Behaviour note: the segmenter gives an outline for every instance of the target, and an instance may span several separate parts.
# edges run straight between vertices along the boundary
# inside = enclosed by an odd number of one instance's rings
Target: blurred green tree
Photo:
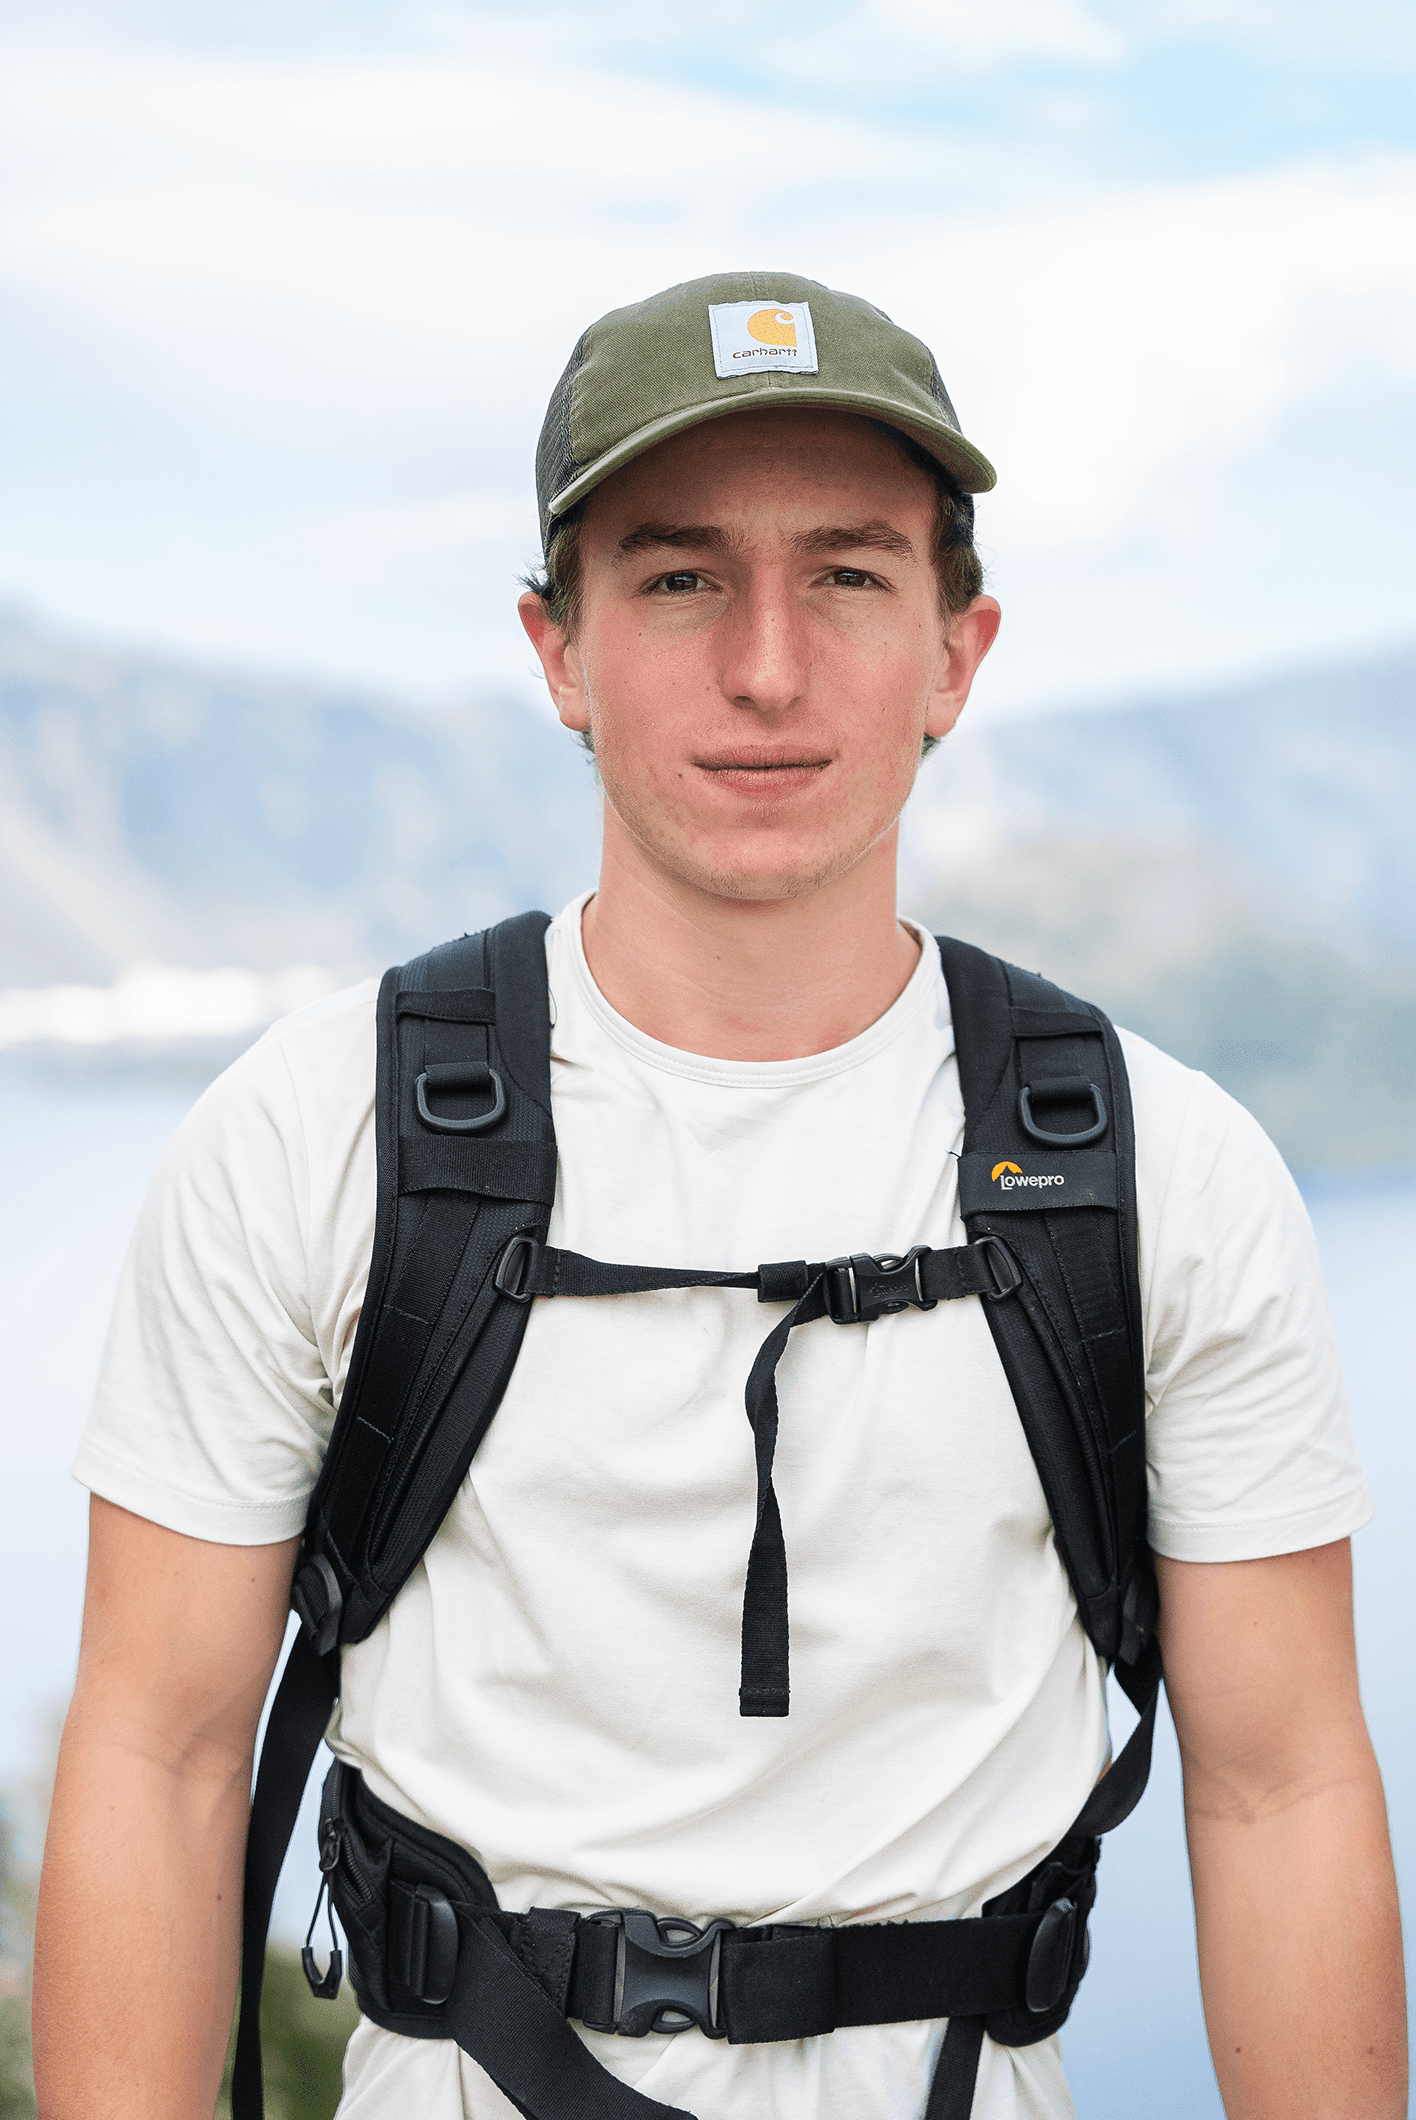
[[[32,1948],[34,1901],[32,1888],[16,1859],[14,1826],[5,1809],[0,1807],[0,2120],[33,2120],[37,2110],[34,2097],[29,2034],[29,1970]]]
[[[317,2000],[308,1989],[297,1950],[273,1946],[268,1953],[262,1996],[262,2039],[267,2120],[332,2120],[341,2093],[343,2052],[358,2019],[357,2005],[347,1981],[334,2001]],[[234,2045],[234,2031],[217,2109],[218,2120],[230,2120],[230,2079]],[[1,2107],[0,2120],[7,2120]]]

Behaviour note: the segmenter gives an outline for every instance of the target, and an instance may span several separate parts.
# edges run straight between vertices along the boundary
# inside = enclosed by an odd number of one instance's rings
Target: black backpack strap
[[[379,996],[376,1106],[379,1188],[371,1276],[340,1413],[311,1502],[293,1603],[320,1643],[366,1639],[416,1565],[449,1508],[506,1387],[524,1333],[526,1310],[505,1300],[494,1284],[495,1265],[514,1234],[544,1238],[555,1193],[556,1153],[550,1106],[549,1007],[544,950],[547,916],[537,912],[443,947],[385,976]]]
[[[985,1307],[988,1321],[1032,1450],[1084,1627],[1105,1660],[1134,1662],[1154,1621],[1155,1601],[1146,1530],[1145,1393],[1137,1240],[1134,1131],[1127,1073],[1117,1034],[1102,1011],[969,945],[941,937],[939,947],[950,994],[966,1123],[959,1175],[960,1209],[971,1240],[990,1237],[1006,1245],[1021,1273],[1015,1294]]]
[[[243,1890],[240,2006],[232,2081],[232,2110],[236,2120],[261,2120],[264,2113],[260,2029],[260,2006],[268,1930],[276,1889],[312,1765],[336,1700],[338,1689],[338,1653],[318,1656],[303,1630],[294,1640],[266,1726],[248,1829]]]
[[[1031,2044],[1063,2023],[1085,1967],[1085,1917],[1094,1899],[1101,1836],[1128,1817],[1147,1785],[1162,1670],[1154,1629],[1158,1605],[1147,1523],[1144,1355],[1137,1244],[1134,1123],[1125,1061],[1115,1030],[1102,1011],[1028,972],[951,938],[937,938],[953,1015],[965,1130],[959,1173],[959,1208],[971,1241],[1002,1245],[1013,1263],[1013,1286],[983,1306],[1052,1515],[1055,1537],[1087,1634],[1138,1711],[1139,1722],[1058,1847],[1015,1886],[984,1906],[985,1920],[1043,1906],[1078,1908],[1076,1958],[1057,2008],[951,2022],[930,2097],[928,2120],[968,2120],[983,2030],[1001,2044]]]
[[[513,1235],[544,1239],[555,1192],[556,1156],[550,1097],[549,1006],[544,947],[548,915],[531,912],[433,951],[385,975],[378,998],[375,1109],[378,1185],[371,1269],[347,1382],[309,1512],[291,1598],[301,1625],[272,1707],[261,1754],[248,1832],[243,1910],[242,1995],[232,2096],[234,2120],[263,2120],[258,2006],[270,1910],[304,1787],[338,1691],[338,1644],[366,1638],[414,1569],[449,1507],[505,1390],[525,1330],[526,1310],[495,1288],[495,1267]]]

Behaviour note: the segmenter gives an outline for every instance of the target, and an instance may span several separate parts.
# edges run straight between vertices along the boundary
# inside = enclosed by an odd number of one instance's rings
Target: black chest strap
[[[917,1246],[902,1255],[850,1255],[823,1262],[785,1261],[736,1272],[610,1264],[546,1245],[525,1234],[511,1239],[495,1271],[498,1290],[523,1304],[537,1298],[601,1296],[694,1288],[754,1289],[760,1303],[791,1303],[792,1308],[768,1333],[750,1370],[743,1397],[754,1442],[757,1495],[754,1533],[748,1560],[743,1606],[740,1711],[744,1717],[780,1717],[789,1713],[788,1577],[784,1535],[772,1478],[779,1414],[775,1372],[794,1328],[827,1316],[840,1325],[866,1323],[910,1307],[929,1311],[940,1301],[976,1295],[997,1299],[1014,1291],[1021,1277],[1004,1241],[992,1235],[975,1244],[944,1249]]]

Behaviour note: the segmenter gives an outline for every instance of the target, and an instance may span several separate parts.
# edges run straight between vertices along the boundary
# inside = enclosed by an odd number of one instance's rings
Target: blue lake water
[[[42,1748],[47,1720],[61,1707],[72,1677],[82,1593],[87,1499],[66,1473],[84,1415],[127,1236],[155,1160],[200,1086],[174,1073],[115,1073],[11,1059],[0,1064],[0,1143],[4,1144],[0,1246],[0,1610],[6,1615],[3,1694],[0,1698],[0,1785],[24,1773]],[[1404,1343],[1416,1273],[1416,1168],[1380,1173],[1320,1174],[1303,1181],[1325,1265],[1358,1434],[1379,1516],[1355,1541],[1359,1640],[1367,1714],[1386,1776],[1400,1876],[1416,1886],[1416,1777],[1408,1634],[1413,1598],[1405,1508],[1416,1487],[1416,1374]],[[1064,2038],[1080,2120],[1222,2120],[1200,2016],[1174,1735],[1163,1717],[1151,1787],[1139,1812],[1110,1840],[1104,1860],[1091,1970]],[[285,1934],[302,1934],[316,1879],[311,1813],[282,1885],[278,1921]]]

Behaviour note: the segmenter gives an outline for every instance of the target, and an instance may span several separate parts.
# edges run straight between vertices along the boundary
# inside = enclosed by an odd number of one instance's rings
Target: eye
[[[863,570],[846,567],[833,569],[827,579],[831,585],[846,588],[857,588],[872,585],[877,578]]]
[[[690,594],[704,586],[704,578],[692,570],[680,570],[660,577],[650,584],[650,592],[669,596]]]

